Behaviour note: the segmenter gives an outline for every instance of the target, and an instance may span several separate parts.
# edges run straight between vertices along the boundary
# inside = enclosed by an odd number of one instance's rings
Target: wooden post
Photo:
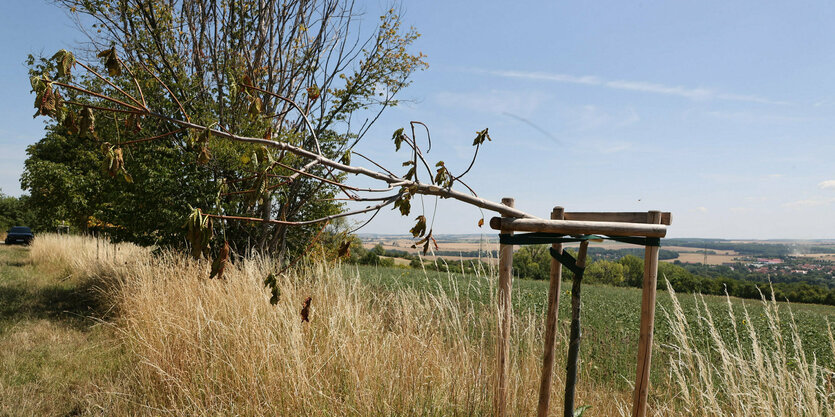
[[[556,331],[558,315],[558,310],[561,284],[562,264],[552,257],[550,265],[550,282],[548,296],[548,305],[546,318],[545,341],[543,357],[543,363],[539,395],[539,399],[537,413],[537,417],[546,417],[549,409],[550,393],[553,371],[555,352]],[[564,207],[556,207],[552,210],[551,219],[562,220],[564,215]],[[558,252],[562,252],[562,244],[556,243],[551,246]]]
[[[633,417],[646,417],[647,405],[649,378],[651,359],[654,322],[659,246],[646,246],[645,250],[641,313],[640,334],[639,338],[637,374],[633,396]],[[648,216],[648,223],[655,224],[661,224],[661,211],[649,211]]]
[[[503,417],[507,416],[507,407],[506,400],[508,379],[510,322],[512,314],[511,294],[512,286],[512,275],[513,245],[500,244],[499,257],[498,317],[499,331],[497,342],[497,364],[494,394],[494,416]],[[509,207],[514,208],[514,198],[502,198],[501,203]],[[501,230],[499,234],[512,235],[512,231]]]
[[[567,357],[564,404],[564,417],[573,417],[575,408],[574,406],[577,380],[581,334],[581,283],[583,276],[586,260],[586,255],[589,241],[581,241],[576,262],[577,269],[572,280],[571,300],[572,308],[572,318],[570,328],[569,348]]]

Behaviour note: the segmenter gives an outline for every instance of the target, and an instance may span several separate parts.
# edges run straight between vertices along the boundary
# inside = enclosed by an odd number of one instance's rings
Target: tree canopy
[[[239,141],[219,140],[215,132],[228,132],[309,149],[324,157],[349,163],[352,149],[384,109],[397,104],[396,95],[409,84],[411,73],[426,67],[423,54],[408,51],[418,34],[414,29],[403,29],[396,9],[386,10],[371,26],[349,0],[304,1],[226,0],[209,3],[201,1],[59,0],[71,13],[84,15],[79,28],[91,36],[86,50],[77,55],[62,50],[53,57],[29,58],[37,114],[55,118],[45,138],[29,148],[22,184],[29,191],[41,225],[64,219],[80,229],[104,226],[116,237],[144,244],[181,245],[183,220],[190,207],[241,218],[259,219],[263,222],[223,222],[224,237],[239,251],[251,247],[278,253],[299,252],[322,227],[306,223],[294,228],[268,219],[298,222],[339,213],[340,172],[285,151]],[[361,111],[367,119],[353,120]]]

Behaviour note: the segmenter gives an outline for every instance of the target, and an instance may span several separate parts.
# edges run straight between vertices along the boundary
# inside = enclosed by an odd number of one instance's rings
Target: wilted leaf
[[[256,119],[261,115],[262,111],[262,100],[258,97],[254,97],[251,101],[248,111],[248,114],[251,119]]]
[[[63,77],[71,75],[71,70],[74,65],[76,60],[73,54],[65,49],[60,49],[52,58],[54,61],[58,71],[58,77]]]
[[[396,147],[396,151],[399,151],[401,144],[403,140],[403,134],[404,128],[398,128],[394,133],[392,137]]]
[[[98,57],[104,58],[104,64],[108,71],[108,74],[112,77],[121,75],[121,66],[117,56],[115,46],[111,48],[103,51],[98,54]]]
[[[350,244],[351,244],[350,240],[345,240],[340,246],[338,250],[338,257],[341,258],[345,258],[350,256]]]
[[[59,93],[53,90],[51,85],[47,85],[36,97],[34,105],[38,110],[33,117],[37,117],[39,115],[49,116],[54,117],[62,105],[62,100]]]
[[[484,218],[481,218],[478,222],[478,227],[483,227],[484,223]]]
[[[223,275],[224,271],[229,259],[230,247],[227,241],[224,241],[224,245],[221,249],[218,255],[213,262],[211,270],[210,279],[214,278],[216,275],[219,279],[223,279]]]
[[[308,99],[312,101],[317,99],[320,95],[320,90],[318,86],[314,85],[312,86],[307,88]]]
[[[192,247],[191,254],[195,259],[199,259],[202,254],[208,252],[209,246],[213,233],[211,218],[207,215],[203,215],[200,209],[189,206],[191,211],[183,227],[187,229],[187,233],[186,237]]]
[[[411,248],[416,248],[417,245],[423,245],[423,255],[426,255],[430,247],[430,243],[434,244],[435,250],[439,250],[436,239],[434,239],[432,230],[430,230],[428,234],[422,239],[416,242]]]
[[[271,297],[269,301],[271,305],[276,305],[279,300],[281,295],[275,275],[271,273],[264,279],[264,287],[271,289]]]
[[[411,206],[410,203],[411,194],[405,193],[393,203],[394,208],[398,208],[403,216],[409,216]]]
[[[78,124],[78,119],[75,112],[68,111],[63,120],[62,125],[67,131],[69,134],[74,135],[78,134],[80,130]]]
[[[203,145],[199,154],[198,155],[197,162],[202,165],[207,165],[211,158],[211,153],[207,145]]]
[[[491,139],[488,133],[488,128],[485,128],[484,130],[476,132],[478,134],[477,135],[473,143],[473,146],[483,144],[486,138],[486,140],[490,141]]]
[[[411,230],[410,228],[410,233],[412,233],[413,237],[421,237],[425,234],[426,228],[426,219],[422,214],[416,218],[417,222],[415,226]]]
[[[453,179],[447,168],[445,166],[443,161],[439,161],[435,166],[438,167],[435,178],[433,180],[434,184],[449,188],[452,186]]]
[[[95,117],[91,108],[85,106],[80,112],[80,117],[79,125],[80,133],[84,136],[91,137],[95,138]]]
[[[310,307],[312,299],[311,297],[307,297],[303,303],[303,307],[300,313],[302,318],[302,322],[309,322],[309,319]]]

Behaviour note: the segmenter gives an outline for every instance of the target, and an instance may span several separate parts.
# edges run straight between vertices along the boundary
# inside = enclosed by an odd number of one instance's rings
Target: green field
[[[628,389],[634,380],[640,312],[641,289],[598,285],[583,285],[582,319],[583,333],[581,356],[584,377],[622,389]],[[493,289],[490,281],[484,278],[410,269],[348,266],[348,270],[358,272],[364,281],[373,288],[389,291],[410,288],[436,293],[458,294],[460,300],[484,307],[491,302]],[[710,353],[708,332],[696,309],[706,305],[723,339],[731,345],[737,343],[729,310],[729,299],[735,314],[738,335],[745,351],[751,340],[744,328],[744,307],[759,335],[769,334],[768,322],[762,301],[714,296],[695,296],[691,294],[676,294],[694,335],[697,349]],[[835,322],[835,307],[809,304],[789,304],[780,302],[778,306],[781,328],[785,338],[790,339],[792,316],[797,327],[805,353],[810,357],[814,355],[820,365],[832,369],[835,361],[827,330],[827,320]],[[666,384],[672,342],[671,323],[667,316],[671,311],[672,301],[668,291],[658,291],[652,375],[653,384]],[[517,314],[534,313],[544,318],[548,281],[514,279],[512,296],[514,309]],[[567,340],[570,317],[570,283],[563,282],[560,300],[559,330]],[[773,346],[773,340],[761,338],[760,343],[766,346]],[[557,372],[562,372],[562,365],[557,365]]]

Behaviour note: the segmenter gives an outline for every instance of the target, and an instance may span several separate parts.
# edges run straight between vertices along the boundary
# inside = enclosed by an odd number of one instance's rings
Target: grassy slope
[[[634,380],[640,312],[641,289],[584,284],[582,317],[583,333],[581,352],[586,378],[612,385],[618,389],[627,390]],[[392,290],[399,288],[411,288],[450,293],[457,290],[461,295],[473,300],[476,305],[485,305],[490,302],[491,292],[488,281],[454,274],[398,268],[361,267],[346,267],[358,272],[365,282],[373,288]],[[807,355],[815,354],[819,364],[832,369],[835,361],[828,337],[826,320],[835,321],[835,307],[809,304],[790,304]],[[697,309],[707,306],[726,343],[735,343],[727,297],[706,296],[702,299],[688,294],[677,294],[691,326],[699,329],[702,324],[698,318]],[[667,346],[672,342],[670,323],[664,313],[671,311],[671,298],[666,291],[659,291],[656,315],[655,342],[652,372],[654,384],[665,384],[671,351]],[[517,314],[532,312],[544,317],[548,282],[516,279],[513,284],[513,304]],[[766,334],[768,329],[762,301],[729,298],[735,312],[739,336],[743,343],[750,343],[750,339],[743,328],[743,306],[747,309],[751,320],[760,334]],[[563,283],[560,301],[559,328],[566,340],[570,318],[570,283]],[[789,338],[791,317],[787,303],[779,303],[784,335]],[[708,333],[695,331],[701,337],[695,341],[702,347],[707,346]],[[562,372],[562,364],[557,364],[557,372]]]
[[[90,283],[67,276],[63,271],[30,264],[27,248],[0,245],[0,415],[75,415],[87,411],[87,395],[99,390],[105,379],[120,367],[123,355],[114,343],[111,329],[97,325],[92,316],[98,315],[98,303]]]
[[[164,268],[140,268],[128,279],[146,294],[137,298],[133,290],[123,295],[135,304],[125,319],[133,328],[117,321],[145,365],[123,366],[127,361],[109,326],[96,325],[101,310],[88,281],[69,275],[67,267],[53,260],[32,266],[27,249],[0,246],[0,415],[61,415],[129,410],[139,403],[120,404],[120,398],[150,398],[185,414],[196,410],[252,414],[302,404],[314,415],[346,411],[335,395],[343,395],[349,404],[379,411],[391,409],[391,397],[377,398],[384,388],[404,396],[399,413],[414,414],[415,401],[430,401],[417,409],[448,415],[462,397],[476,401],[472,407],[461,407],[462,414],[487,407],[485,385],[491,370],[485,365],[484,374],[470,375],[453,365],[463,357],[475,364],[491,364],[491,321],[470,312],[462,325],[448,324],[458,314],[490,307],[492,298],[491,280],[406,269],[345,266],[348,276],[357,273],[363,285],[357,288],[339,276],[286,281],[279,308],[269,306],[260,285],[263,267],[236,265],[226,283],[202,281],[207,265],[177,261]],[[616,387],[626,398],[634,375],[640,294],[636,289],[584,285],[584,333],[581,382],[602,388],[579,402],[595,405],[593,415],[615,415],[604,406],[607,387]],[[528,410],[534,399],[541,342],[530,326],[541,327],[547,282],[515,280],[513,298],[518,317],[517,354],[525,367],[517,396],[520,410]],[[835,315],[835,307],[793,304],[794,319],[806,352],[831,368],[833,348],[829,345],[826,320]],[[671,297],[659,294],[652,394],[659,407],[670,402],[660,385],[667,385],[673,339],[663,311],[671,309]],[[759,334],[768,334],[762,303],[732,299],[742,345],[750,341],[742,323],[744,305]],[[705,296],[704,301],[724,339],[736,344],[727,298]],[[704,312],[697,311],[702,302],[689,295],[679,296],[694,336],[693,345],[709,345],[707,331],[702,331]],[[298,327],[298,303],[312,291],[314,296],[314,320],[308,327]],[[565,341],[568,325],[568,286],[562,288],[559,339]],[[275,382],[295,387],[298,379],[318,389],[283,397]],[[112,380],[123,371],[133,380],[152,384],[120,385]],[[70,251],[82,265],[94,264],[96,250],[82,257]],[[787,333],[791,316],[781,303],[781,327]],[[414,373],[414,381],[391,376],[392,369]],[[459,330],[476,332],[462,339],[445,333]],[[704,349],[710,363],[719,362],[710,346]],[[286,352],[298,352],[302,361],[286,361]],[[423,396],[414,386],[438,386]],[[446,300],[457,300],[469,307],[446,306]],[[148,392],[124,391],[124,386],[141,387]],[[168,385],[169,375],[179,375],[176,385]],[[158,370],[170,368],[183,373],[169,372],[160,377]],[[364,384],[338,385],[350,379]],[[243,376],[257,376],[254,386]],[[318,346],[313,352],[296,346]],[[554,392],[555,408],[562,393]],[[465,387],[453,394],[448,387]],[[555,372],[562,374],[561,358]],[[760,395],[752,389],[743,395]],[[557,380],[554,391],[562,388]]]

